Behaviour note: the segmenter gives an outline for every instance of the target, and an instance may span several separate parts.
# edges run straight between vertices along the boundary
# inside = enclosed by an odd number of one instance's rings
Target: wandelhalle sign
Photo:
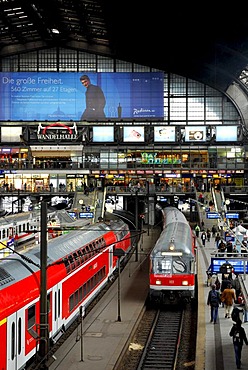
[[[37,132],[37,137],[39,141],[46,142],[52,142],[71,141],[76,141],[78,138],[78,134],[77,127],[75,123],[75,122],[71,125],[59,122],[58,122],[47,125],[45,125],[41,123],[39,124]]]

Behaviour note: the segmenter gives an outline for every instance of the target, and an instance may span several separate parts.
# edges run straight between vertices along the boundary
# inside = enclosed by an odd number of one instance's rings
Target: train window
[[[80,250],[78,250],[78,254],[80,259],[80,262],[83,263],[83,258],[82,251]]]
[[[6,236],[6,230],[4,228],[2,237],[5,238]]]
[[[51,309],[50,305],[51,307],[51,294],[50,292],[47,296],[47,313],[49,313]]]
[[[81,302],[83,298],[83,290],[82,285],[79,289],[79,301]]]
[[[58,303],[57,305],[58,309],[58,315],[57,313],[58,319],[61,315],[61,305],[60,304],[61,292],[59,288],[58,293],[58,301],[57,299]]]
[[[82,250],[82,262],[86,261],[87,257],[86,256],[86,252],[85,248],[82,248],[81,252]]]
[[[63,258],[63,262],[66,268],[67,273],[71,272],[70,271],[70,266],[69,262],[67,258]]]
[[[21,347],[22,339],[22,321],[21,316],[18,320],[18,336],[17,334],[18,341],[18,345],[17,352],[18,350],[18,355],[22,354],[21,353],[22,345]]]
[[[86,282],[83,286],[83,296],[84,298],[87,294],[87,291]]]
[[[57,319],[57,292],[55,292],[54,299],[54,321],[58,320]]]
[[[73,258],[72,255],[69,255],[68,258],[69,262],[70,262],[72,270],[73,269],[75,269],[75,263]]]
[[[89,250],[90,251],[88,244],[85,248],[86,258],[87,260],[90,256]]]
[[[19,232],[20,234],[22,230],[21,225],[20,224],[18,228]]]
[[[13,321],[11,328],[11,359],[13,362],[15,355],[15,338],[16,340],[15,333],[15,324]]]
[[[28,308],[28,329],[31,329],[35,324],[35,316],[36,314],[35,305],[32,305],[32,306]]]
[[[74,308],[79,302],[79,296],[78,291],[79,290],[75,291],[74,296]]]
[[[69,298],[69,311],[72,311],[74,307],[73,304],[73,293]]]
[[[74,252],[73,255],[75,263],[75,266],[78,266],[80,263],[79,258],[76,252]]]
[[[184,273],[187,269],[185,262],[180,259],[177,259],[173,261],[173,273]]]

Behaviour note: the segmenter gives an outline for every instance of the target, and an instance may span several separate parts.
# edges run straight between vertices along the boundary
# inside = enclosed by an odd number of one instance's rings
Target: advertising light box
[[[216,141],[225,141],[223,142],[230,141],[237,141],[237,126],[216,126]]]
[[[0,72],[0,120],[25,121],[59,121],[83,121],[126,118],[130,119],[159,118],[164,118],[164,104],[163,100],[164,78],[163,72],[128,72],[112,73],[108,72],[92,73],[81,72]]]
[[[142,126],[124,126],[123,129],[123,142],[144,142],[144,127]]]
[[[114,127],[112,126],[93,126],[93,142],[114,142]]]
[[[192,127],[186,126],[185,129],[185,142],[194,142],[192,141],[202,142],[206,141],[206,127],[202,126],[190,126]]]
[[[175,127],[171,126],[155,126],[154,129],[154,142],[175,142]]]

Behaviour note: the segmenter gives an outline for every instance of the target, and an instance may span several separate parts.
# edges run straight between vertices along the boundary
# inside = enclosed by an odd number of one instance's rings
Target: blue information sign
[[[231,213],[229,212],[225,214],[225,217],[228,219],[239,219],[239,213]]]
[[[79,218],[93,218],[94,215],[93,212],[80,212],[79,214]]]
[[[207,212],[206,215],[208,219],[217,219],[221,218],[221,215],[217,212]]]
[[[244,262],[243,260],[235,259],[229,259],[214,257],[215,258],[211,258],[211,269],[212,273],[219,273],[221,272],[220,269],[223,264],[227,262],[233,266],[234,273],[244,273]],[[248,266],[246,266],[246,274],[248,271]]]

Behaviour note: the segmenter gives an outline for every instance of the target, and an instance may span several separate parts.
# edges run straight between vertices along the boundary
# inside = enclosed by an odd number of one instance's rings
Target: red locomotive
[[[122,220],[115,220],[109,224],[101,223],[93,224],[84,229],[76,230],[51,240],[48,244],[47,251],[47,291],[49,334],[51,342],[57,340],[62,330],[66,330],[70,323],[78,317],[80,307],[85,308],[105,285],[117,267],[116,249],[120,248],[127,253],[131,248],[131,239],[129,227]],[[26,362],[31,361],[39,346],[40,300],[40,256],[39,245],[24,254],[26,258],[22,259],[21,255],[12,254],[6,258],[0,260],[0,335],[1,339],[0,354],[0,370],[16,370],[25,367]]]
[[[187,301],[191,301],[195,296],[196,268],[195,241],[191,228],[184,214],[178,208],[169,206],[162,209],[163,223],[163,229],[150,255],[150,268],[149,281],[150,287],[149,296],[151,302],[159,301],[166,304],[173,303],[177,303],[183,300]]]

